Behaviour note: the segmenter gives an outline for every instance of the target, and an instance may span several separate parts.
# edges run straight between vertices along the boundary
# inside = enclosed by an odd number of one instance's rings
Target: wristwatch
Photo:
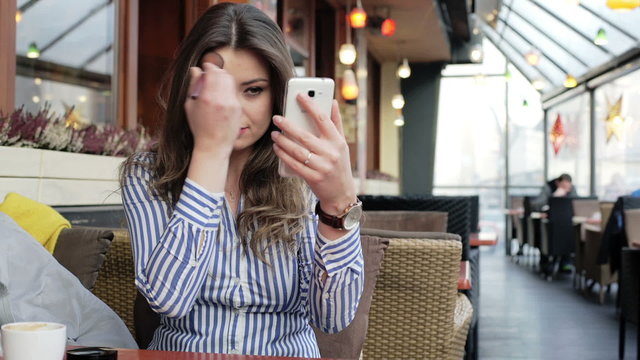
[[[342,230],[350,230],[357,226],[360,220],[362,213],[362,202],[358,200],[354,203],[349,204],[345,210],[339,216],[330,215],[324,212],[321,207],[319,201],[317,204],[315,210],[316,214],[318,215],[321,222],[334,228]]]

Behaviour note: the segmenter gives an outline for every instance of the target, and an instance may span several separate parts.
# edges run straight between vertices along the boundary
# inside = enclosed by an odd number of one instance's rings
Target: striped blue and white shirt
[[[187,178],[178,201],[173,209],[149,191],[153,174],[137,164],[127,173],[123,191],[123,201],[131,235],[136,271],[136,285],[155,311],[161,314],[161,324],[155,333],[149,348],[164,350],[307,357],[319,357],[319,351],[310,323],[326,332],[335,333],[346,327],[354,317],[363,286],[364,276],[359,227],[333,242],[325,239],[317,232],[317,218],[311,206],[304,220],[304,230],[296,236],[297,248],[294,252],[282,245],[276,245],[265,252],[268,265],[241,245],[234,217],[222,193],[211,193]],[[138,161],[152,163],[154,155],[150,153],[136,155]],[[241,198],[239,212],[244,207]]]

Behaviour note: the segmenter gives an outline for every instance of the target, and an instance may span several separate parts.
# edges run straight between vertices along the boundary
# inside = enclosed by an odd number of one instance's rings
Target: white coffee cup
[[[16,322],[3,325],[1,328],[2,337],[1,338],[4,360],[59,360],[63,359],[66,346],[66,326],[62,324],[49,322]]]

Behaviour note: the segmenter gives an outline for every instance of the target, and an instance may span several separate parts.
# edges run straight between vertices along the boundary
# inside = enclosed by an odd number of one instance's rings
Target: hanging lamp
[[[614,10],[621,11],[627,11],[632,10],[640,6],[640,0],[607,0],[606,4],[610,8]]]
[[[408,62],[407,58],[404,58],[402,64],[398,67],[397,71],[397,75],[401,78],[406,78],[410,77],[411,73],[411,69],[408,63]]]
[[[353,100],[357,98],[359,91],[354,71],[351,69],[346,69],[343,74],[341,92],[342,97],[346,100]]]
[[[606,32],[604,28],[599,28],[595,37],[593,41],[594,43],[595,44],[599,46],[603,46],[608,44],[608,40]]]
[[[31,42],[29,46],[26,54],[27,58],[35,59],[39,57],[40,55],[40,51],[35,42]]]
[[[367,14],[363,8],[360,0],[357,0],[357,6],[350,11],[348,16],[348,20],[352,28],[363,28],[366,26],[367,18]]]
[[[399,94],[395,94],[392,98],[391,103],[392,107],[397,110],[399,110],[403,108],[405,104],[405,101],[403,95]]]
[[[341,45],[339,52],[339,59],[342,64],[347,65],[352,65],[355,61],[357,57],[357,52],[355,47],[351,41],[351,34],[350,21],[346,21],[346,43]],[[347,11],[350,7],[350,1],[347,1]]]
[[[564,80],[563,85],[567,88],[573,88],[577,86],[577,82],[576,78],[572,75],[571,74],[567,74],[565,81]]]
[[[540,55],[539,51],[538,51],[534,49],[531,50],[525,54],[525,58],[528,64],[529,64],[533,66],[537,66],[540,60]]]

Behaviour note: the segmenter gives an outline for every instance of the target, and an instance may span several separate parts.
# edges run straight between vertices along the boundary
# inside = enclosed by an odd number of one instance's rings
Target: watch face
[[[343,228],[346,230],[350,230],[357,226],[360,220],[362,213],[362,206],[355,206],[348,212],[344,218],[343,224]]]

